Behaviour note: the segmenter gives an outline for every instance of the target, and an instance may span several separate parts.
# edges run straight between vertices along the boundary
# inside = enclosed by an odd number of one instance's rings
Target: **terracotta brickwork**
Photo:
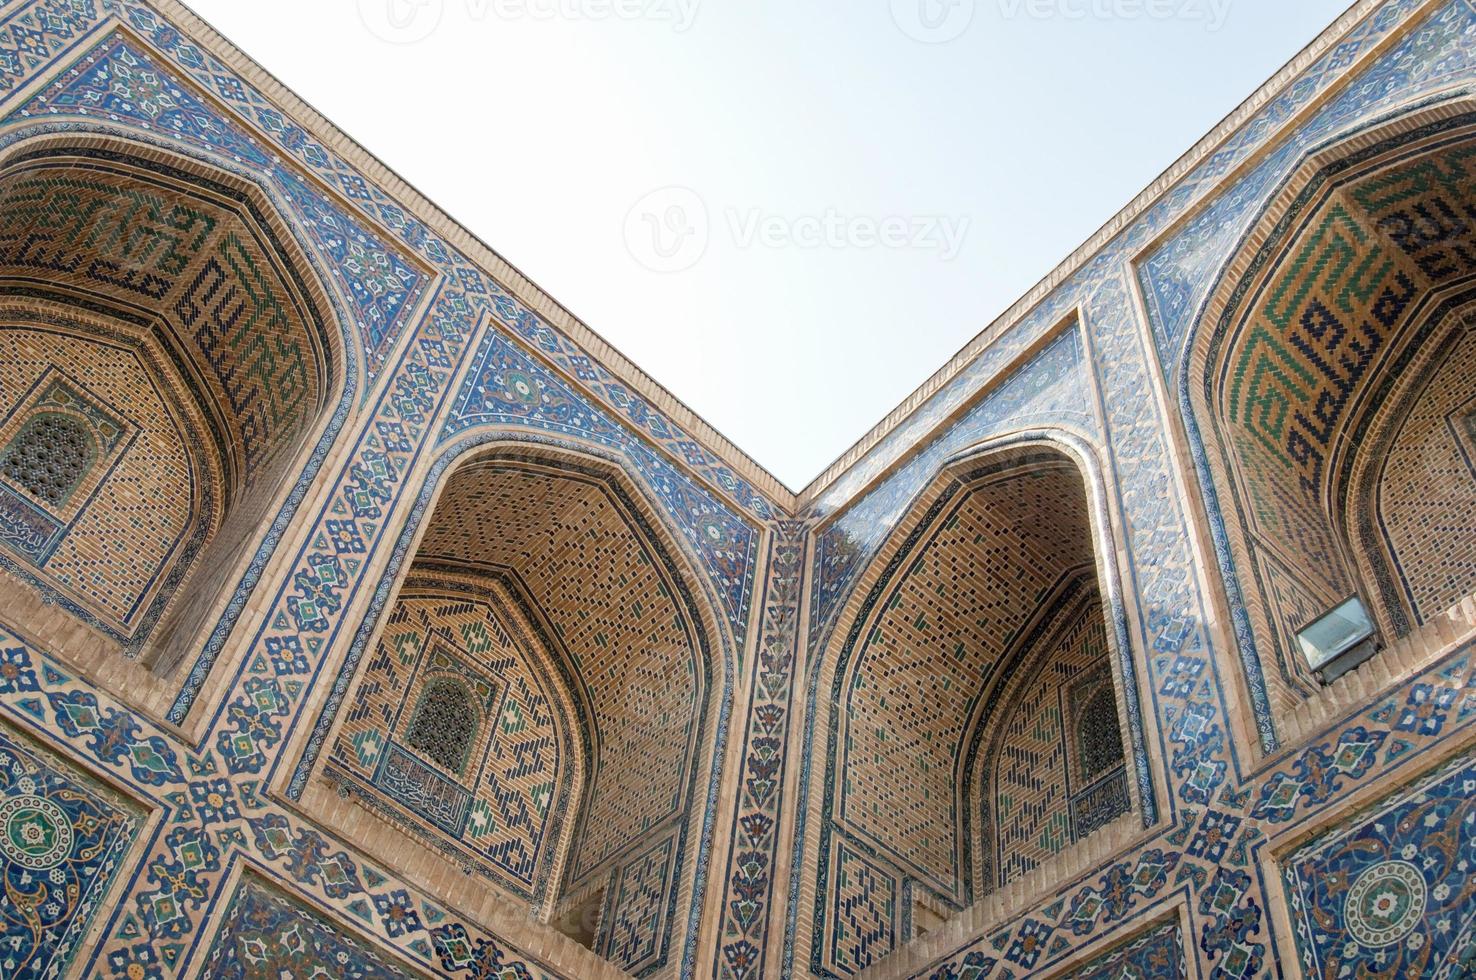
[[[631,526],[628,505],[600,481],[532,468],[471,465],[453,475],[419,548],[418,559],[513,570],[537,603],[585,690],[599,742],[584,827],[574,848],[570,881],[576,888],[613,856],[629,850],[680,812],[696,749],[694,736],[701,723],[703,644],[653,545]]]
[[[225,578],[251,540],[307,434],[317,424],[335,380],[332,347],[314,300],[292,269],[292,258],[257,201],[239,187],[210,181],[149,159],[76,147],[24,153],[0,171],[0,285],[20,322],[38,317],[51,322],[27,334],[33,353],[9,352],[17,403],[7,406],[0,444],[7,460],[0,495],[7,509],[6,565],[49,597],[58,597],[130,655],[171,663],[198,630]],[[33,414],[47,412],[45,398],[69,397],[92,435],[82,436],[88,462],[64,495],[45,500],[28,487],[20,464]],[[52,372],[71,372],[70,395],[58,396]],[[101,390],[90,396],[78,386],[95,375]],[[33,444],[33,465],[45,469],[44,446]],[[212,568],[192,578],[193,565],[204,554]],[[36,349],[47,337],[53,349]]]
[[[958,910],[1023,875],[1130,808],[1102,594],[1097,587],[1091,511],[1082,472],[1065,453],[1043,447],[988,457],[943,480],[919,503],[879,556],[862,605],[820,678],[838,697],[831,739],[837,752],[825,805],[832,815],[818,838],[821,849],[838,848],[833,874],[818,879],[815,924],[834,938],[815,969],[849,974],[880,960],[918,928],[907,920],[905,894]],[[1086,773],[1077,724],[1086,714],[1092,674],[1107,684],[1109,772]],[[1076,796],[1102,783],[1111,799],[1093,820],[1091,798]]]
[[[583,766],[572,707],[558,679],[558,665],[505,583],[494,577],[427,568],[411,572],[354,692],[334,744],[329,773],[364,795],[398,825],[432,831],[431,842],[460,845],[450,852],[517,898],[530,901],[557,864],[563,820],[554,815],[578,811]],[[451,701],[430,700],[437,691]]]
[[[130,978],[305,976],[876,978],[1463,976],[1476,969],[1470,797],[1476,746],[1476,339],[1476,10],[1465,0],[1363,0],[808,489],[788,491],[571,315],[173,0],[23,0],[0,9],[0,855],[6,886],[0,976]],[[1355,591],[1379,618],[1381,649],[1366,665],[1325,687],[1298,658],[1294,632]]]
[[[15,324],[0,331],[0,356],[6,365],[5,422],[0,432],[5,461],[0,492],[16,521],[7,523],[6,554],[14,564],[66,593],[126,637],[193,536],[219,527],[224,474],[218,460],[206,451],[208,429],[199,406],[154,383],[166,360],[158,345],[100,338],[83,323],[36,311],[30,328]],[[22,462],[26,429],[38,419],[58,415],[86,420],[87,460],[65,495],[46,498],[29,485]]]
[[[955,900],[959,899],[960,819],[951,802],[959,784],[957,755],[981,688],[1064,574],[1091,560],[1080,487],[1073,487],[1069,474],[1047,472],[991,481],[939,516],[936,527],[866,633],[847,700],[843,735],[846,762],[837,775],[844,781],[842,820],[920,870]],[[899,783],[912,786],[910,814],[895,792]]]
[[[1007,688],[980,776],[983,841],[987,853],[981,856],[981,870],[990,887],[1004,887],[1128,811],[1130,804],[1110,669],[1110,658],[1099,595],[1091,588],[1049,610],[1032,647],[1023,653],[1022,677]]]

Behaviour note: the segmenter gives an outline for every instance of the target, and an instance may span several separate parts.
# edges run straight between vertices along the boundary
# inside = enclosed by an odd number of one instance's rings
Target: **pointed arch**
[[[10,136],[0,156],[0,335],[10,342],[3,359],[8,390],[27,394],[0,407],[0,443],[10,443],[33,416],[62,402],[101,439],[99,451],[65,503],[52,505],[10,482],[4,494],[7,515],[23,515],[34,547],[12,537],[0,546],[0,569],[26,593],[64,608],[97,637],[96,649],[70,651],[85,660],[112,650],[168,675],[196,647],[223,598],[254,586],[248,556],[275,536],[277,511],[290,512],[341,426],[356,379],[357,359],[323,278],[285,213],[258,183],[227,165],[98,128],[57,132],[44,124]]]
[[[1476,580],[1445,545],[1461,537],[1476,491],[1462,430],[1468,400],[1470,313],[1476,292],[1476,104],[1464,96],[1401,111],[1361,125],[1312,150],[1274,194],[1223,268],[1189,336],[1179,380],[1180,405],[1262,752],[1277,747],[1289,711],[1318,695],[1320,681],[1299,647],[1298,633],[1352,595],[1374,616],[1383,643],[1408,636],[1476,590]]]
[[[638,974],[668,961],[690,919],[682,912],[701,899],[696,872],[711,829],[711,807],[730,705],[734,654],[717,598],[661,509],[621,458],[592,445],[500,430],[479,430],[448,447],[433,468],[344,671],[357,674],[361,690],[376,649],[383,650],[391,629],[374,630],[375,621],[398,616],[397,582],[413,583],[421,570],[470,576],[517,601],[568,710],[561,712],[559,740],[579,762],[562,777],[546,856],[530,889],[490,876],[493,886],[530,901],[541,920],[561,923],[604,894],[599,929],[591,938],[595,952]],[[343,780],[358,732],[353,696],[339,709],[330,703],[322,723],[340,717],[322,773]],[[300,794],[316,759],[302,761],[292,791]],[[427,840],[429,827],[406,821],[403,805],[399,820]],[[362,775],[354,795],[374,795]],[[465,841],[447,841],[441,836],[459,854],[469,853]]]
[[[810,967],[823,975],[849,975],[915,937],[908,913],[923,907],[933,919],[943,910],[957,912],[1050,854],[1033,855],[1002,880],[998,877],[985,771],[1024,687],[1035,682],[1059,705],[1094,672],[1105,680],[1126,758],[1094,782],[1078,780],[1080,751],[1057,710],[1050,736],[1060,788],[1028,804],[1064,828],[1052,845],[1052,854],[1132,809],[1146,826],[1156,820],[1134,667],[1105,488],[1088,442],[1061,429],[1034,429],[991,440],[949,460],[910,508],[859,578],[839,626],[814,666],[810,790],[821,805],[806,845],[817,847],[819,865],[810,937]]]

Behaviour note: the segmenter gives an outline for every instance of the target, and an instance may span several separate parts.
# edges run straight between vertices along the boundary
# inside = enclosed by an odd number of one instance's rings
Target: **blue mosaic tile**
[[[1304,969],[1312,976],[1466,977],[1476,974],[1476,799],[1476,761],[1468,757],[1452,763],[1406,792],[1399,793],[1350,823],[1299,848],[1283,862],[1283,873]]]
[[[18,978],[59,976],[67,971],[142,824],[142,813],[115,793],[83,778],[60,761],[0,728],[0,858],[5,886],[5,900],[0,903],[0,920],[6,928],[0,944],[0,976]]]

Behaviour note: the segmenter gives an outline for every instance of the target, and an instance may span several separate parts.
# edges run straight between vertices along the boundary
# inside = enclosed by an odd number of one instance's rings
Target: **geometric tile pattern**
[[[904,466],[858,500],[850,501],[817,534],[811,618],[818,625],[811,630],[811,649],[829,640],[829,631],[853,582],[925,488],[936,476],[948,458],[993,436],[1035,425],[1059,425],[1085,432],[1098,431],[1097,412],[1080,397],[1089,371],[1079,325],[1073,323],[1043,350],[995,388],[954,425],[907,460]],[[843,491],[857,480],[857,474],[848,474],[809,509],[811,518],[824,520],[846,496]],[[948,405],[931,409],[934,413],[958,406]]]
[[[324,329],[311,305],[279,270],[280,247],[258,229],[249,203],[194,182],[110,161],[42,158],[9,165],[0,176],[0,271],[118,302],[141,303],[170,323],[192,365],[229,430],[224,446],[237,486],[262,471],[326,401],[329,376]]]
[[[1152,413],[1124,402],[1120,414],[1113,409],[1115,384],[1133,385],[1140,356],[1120,328],[1137,316],[1119,313],[1131,302],[1127,284],[1119,280],[1115,263],[1135,263],[1147,309],[1153,371],[1165,377],[1177,411],[1192,421],[1186,351],[1228,257],[1234,254],[1271,197],[1309,155],[1337,139],[1354,137],[1376,125],[1389,104],[1417,105],[1430,93],[1462,83],[1476,67],[1476,44],[1472,44],[1472,9],[1465,3],[1422,4],[1416,0],[1391,0],[1366,5],[1366,17],[1348,24],[1295,78],[1255,111],[1094,260],[1060,296],[1087,295],[1102,327],[1097,342],[1103,357],[1109,417],[1128,426],[1113,436],[1123,473],[1142,474],[1145,494],[1163,468],[1139,468],[1149,457],[1140,452],[1159,442]],[[1242,649],[1238,651],[1260,742],[1265,750],[1276,749],[1280,737],[1261,663],[1249,642],[1252,626],[1232,605]],[[1233,573],[1222,523],[1212,502],[1210,523],[1220,567],[1227,578]],[[1202,483],[1210,482],[1200,437],[1190,425],[1189,442]],[[1179,507],[1168,506],[1158,528],[1177,526]],[[1135,449],[1123,456],[1124,439],[1132,439]],[[1183,217],[1170,236],[1159,236]],[[1188,614],[1192,604],[1179,603],[1177,608]],[[1161,565],[1156,548],[1152,565]]]
[[[115,37],[77,73],[34,99],[18,113],[23,117],[45,113],[124,114],[143,119],[180,142],[227,153],[227,158],[251,167],[271,180],[333,268],[341,270],[336,278],[348,292],[368,375],[376,376],[397,336],[406,307],[412,305],[426,286],[426,274],[405,259],[397,248],[388,247],[364,223],[306,185],[295,171],[272,160],[253,137],[246,137],[219,118],[204,100],[153,68],[146,54],[120,35]],[[193,269],[185,275],[188,253],[161,255],[165,262],[178,264],[178,280],[196,290],[212,287],[209,278],[196,281]],[[227,247],[239,248],[250,239],[229,235],[222,226],[218,231]],[[199,315],[210,315],[209,298],[224,298],[217,283],[211,296],[203,296]],[[160,270],[141,270],[135,279],[143,285]],[[291,350],[283,349],[284,359],[272,368],[286,368],[292,363]],[[167,208],[152,211],[165,221],[178,217]],[[208,237],[193,246],[208,249],[217,245]],[[221,270],[232,269],[228,254],[222,253]],[[229,332],[222,332],[220,342],[233,342]],[[271,121],[258,115],[256,121],[269,126]],[[302,376],[297,382],[306,386],[311,379]],[[255,302],[266,297],[249,292]],[[272,128],[283,130],[280,118]],[[186,316],[191,307],[176,311]],[[206,230],[198,224],[191,231]]]
[[[1129,808],[1120,732],[1115,743],[1116,762],[1094,780],[1081,780],[1082,763],[1067,735],[1068,690],[1082,677],[1111,663],[1100,596],[1090,583],[1095,564],[1085,488],[1077,464],[1053,451],[1026,450],[946,481],[900,528],[850,629],[833,684],[838,708],[830,738],[837,751],[822,806],[822,856],[846,847],[853,863],[864,850],[867,870],[840,878],[843,860],[819,880],[814,914],[828,931],[824,958],[810,964],[819,975],[847,975],[888,952],[903,930],[898,901],[884,903],[897,916],[873,936],[846,918],[862,907],[872,919],[881,913],[870,882],[880,876],[899,892],[904,880],[922,886],[957,909],[1015,878]],[[846,940],[865,933],[864,954]]]
[[[1337,164],[1337,173],[1305,188],[1259,250],[1216,330],[1205,333],[1203,381],[1191,389],[1212,449],[1209,463],[1223,501],[1235,503],[1230,546],[1238,554],[1259,648],[1275,655],[1264,667],[1272,679],[1273,704],[1285,709],[1304,696],[1310,682],[1292,635],[1305,624],[1305,606],[1321,612],[1357,590],[1373,603],[1389,635],[1407,633],[1412,610],[1403,596],[1360,583],[1355,560],[1355,530],[1375,515],[1344,512],[1347,475],[1369,419],[1389,390],[1388,379],[1424,344],[1438,342],[1426,298],[1476,279],[1476,240],[1460,215],[1476,195],[1476,141],[1469,137],[1412,154],[1382,145]],[[1452,511],[1408,515],[1421,525],[1461,539],[1471,511],[1457,502]],[[1432,606],[1441,610],[1468,594],[1475,575],[1458,582],[1445,573]],[[1419,576],[1419,554],[1407,548],[1395,556]],[[1408,472],[1424,472],[1423,484],[1435,478],[1422,457]],[[1475,394],[1468,382],[1453,393],[1459,403]],[[1277,590],[1256,587],[1272,577],[1283,583]],[[1298,592],[1290,611],[1281,602]]]
[[[484,576],[427,571],[413,571],[398,599],[373,656],[368,659],[335,742],[328,774],[355,788],[360,796],[426,836],[432,846],[447,839],[460,845],[458,863],[477,868],[510,894],[530,901],[550,870],[561,819],[550,829],[551,815],[575,810],[574,760],[563,760],[578,727],[565,704],[557,714],[547,691],[557,670],[501,584]],[[423,752],[416,738],[427,693],[447,689],[469,692],[470,726],[457,763],[442,765],[434,756],[435,740]]]
[[[124,638],[134,632],[169,572],[198,552],[211,530],[219,526],[224,476],[214,454],[203,412],[196,404],[180,397],[170,375],[155,373],[166,363],[163,349],[149,342],[123,343],[93,334],[89,322],[105,329],[106,320],[42,317],[22,326],[23,308],[7,307],[11,324],[0,330],[0,362],[5,364],[6,384],[0,394],[0,442],[11,446],[36,412],[48,412],[45,394],[69,378],[79,393],[84,387],[97,413],[113,421],[126,436],[92,464],[64,505],[49,504],[4,474],[0,542],[12,568],[24,568],[29,577],[67,596]]]
[[[96,312],[73,318],[109,341],[92,349],[92,361],[132,362],[128,344],[153,346],[144,377],[108,393],[109,412],[116,416],[139,415],[162,399],[180,404],[173,418],[119,447],[121,466],[100,466],[95,483],[51,536],[50,553],[35,554],[24,574],[44,589],[59,592],[82,618],[100,626],[133,655],[164,613],[169,595],[183,594],[175,608],[210,603],[189,596],[191,562],[214,540],[229,554],[240,536],[251,537],[308,432],[323,414],[343,369],[317,305],[294,270],[294,258],[245,192],[148,160],[81,150],[61,154],[40,149],[12,159],[0,175],[0,273],[15,283],[15,298]],[[26,353],[32,371],[75,366],[55,349],[48,363],[39,346]],[[106,581],[110,596],[80,583]],[[175,470],[182,449],[189,450],[185,469]],[[213,598],[222,582],[201,592]],[[24,510],[13,497],[9,511]]]
[[[274,521],[262,511],[275,497],[269,492],[252,507],[235,506],[238,534],[246,538],[268,525],[253,563],[234,592],[225,617],[216,627],[197,663],[180,698],[180,713],[191,703],[255,585],[340,430],[355,397],[371,388],[431,279],[400,244],[389,245],[334,200],[311,187],[300,174],[304,162],[267,153],[257,136],[250,136],[182,82],[156,66],[134,40],[115,34],[102,39],[81,65],[13,111],[9,120],[26,126],[4,140],[11,144],[22,131],[34,135],[42,118],[46,130],[98,132],[102,120],[110,132],[126,122],[131,143],[145,146],[167,133],[173,149],[207,156],[215,168],[243,174],[274,198],[275,207],[251,213],[251,235],[234,235],[236,246],[277,231],[267,216],[278,210],[291,217],[293,237],[315,255],[319,271],[308,279],[330,280],[339,288],[329,296],[332,312],[314,303],[316,315],[337,314],[343,336],[326,337],[321,343],[334,351],[332,370],[342,394],[307,466],[294,478],[287,505]],[[203,345],[230,376],[221,383],[239,399],[250,397],[252,380],[275,371],[275,352],[263,346],[233,370],[225,358],[240,313],[234,307],[243,291],[207,279],[184,279],[185,286],[209,292],[179,315],[198,316],[206,322]],[[199,68],[208,60],[176,33],[161,39]],[[55,10],[36,10],[37,28],[24,36],[37,36],[66,22]],[[43,5],[67,8],[67,18],[79,16],[94,5],[80,1]],[[227,401],[233,408],[257,410],[269,400],[258,397],[251,401]],[[288,375],[281,394],[310,384],[309,378]],[[281,133],[282,120],[266,114],[253,120]],[[182,632],[190,634],[209,625],[188,617]],[[253,474],[272,489],[280,472]],[[171,637],[170,659],[184,656],[183,644]],[[193,168],[184,183],[197,190],[201,183]],[[95,161],[118,154],[86,149]],[[260,285],[247,282],[244,296],[262,292]],[[241,210],[240,192],[232,187],[233,209]],[[277,263],[289,276],[298,274],[292,263]],[[312,155],[310,146],[298,141],[295,151]],[[215,368],[206,368],[203,378],[222,377]],[[228,583],[217,583],[211,595],[224,591]],[[222,64],[210,77],[223,79]],[[57,118],[82,121],[57,125]],[[243,544],[230,533],[232,547]]]
[[[1126,776],[1109,669],[1110,659],[1100,597],[1095,589],[1076,588],[1043,613],[1040,624],[1016,654],[1022,664],[1001,695],[993,695],[984,723],[985,751],[977,778],[982,840],[979,873],[985,888],[1003,887],[1129,809]],[[1108,731],[1088,737],[1081,729],[1084,712],[1075,709],[1084,682],[1094,681],[1110,708]],[[1105,742],[1097,773],[1089,772],[1084,743]]]
[[[851,975],[874,964],[895,948],[896,936],[898,885],[891,873],[869,861],[861,854],[842,844],[836,851],[835,882],[832,916],[835,923],[833,939],[834,947],[832,965],[837,970]]]
[[[610,924],[603,930],[607,935],[601,942],[601,951],[606,958],[631,974],[637,974],[658,962],[666,932],[663,924],[669,905],[672,841],[668,838],[621,870],[617,878]]]
[[[359,436],[320,454],[325,478],[292,530],[302,549],[281,551],[241,644],[229,646],[207,688],[203,674],[223,648],[211,646],[172,720],[200,725],[197,741],[156,725],[82,679],[69,677],[7,633],[0,644],[0,700],[8,717],[46,730],[71,753],[156,801],[162,823],[143,860],[119,881],[122,904],[100,916],[101,942],[76,954],[74,973],[168,977],[205,968],[190,941],[212,911],[225,912],[240,861],[254,862],[328,920],[354,921],[365,939],[429,972],[546,976],[550,968],[385,870],[355,845],[309,825],[265,789],[305,742],[310,756],[329,734],[306,706],[347,693],[348,678],[327,679],[351,656],[357,611],[377,599],[377,573],[423,488],[418,485],[471,356],[510,336],[576,385],[570,417],[619,418],[619,438],[598,425],[563,434],[608,446],[654,486],[635,444],[761,522],[779,512],[663,416],[437,236],[406,202],[393,200],[202,44],[141,3],[117,0],[32,0],[0,13],[0,92],[29,91],[40,73],[57,75],[8,125],[55,133],[74,126],[117,128],[260,174],[331,274],[363,386]],[[1205,577],[1184,529],[1190,519],[1159,387],[1216,272],[1263,203],[1306,148],[1392,106],[1468,80],[1476,61],[1476,13],[1467,2],[1373,1],[1237,129],[1080,267],[1057,280],[1036,305],[859,466],[860,484],[822,507],[839,522],[852,496],[897,463],[896,487],[913,485],[907,455],[920,447],[958,449],[949,428],[1003,372],[1076,311],[1081,365],[1063,386],[1077,410],[1100,403],[1100,428],[1071,424],[1100,454],[1113,531],[1131,589],[1134,665],[1141,673],[1163,819],[1138,843],[1037,905],[963,943],[928,968],[927,976],[1047,975],[1061,962],[1140,922],[1163,921],[1165,898],[1188,902],[1195,930],[1181,938],[1205,975],[1253,975],[1268,969],[1273,948],[1284,954],[1291,937],[1273,936],[1260,874],[1267,833],[1291,831],[1362,789],[1405,781],[1419,758],[1459,747],[1476,710],[1470,652],[1461,650],[1259,767],[1231,721],[1227,674],[1236,654],[1211,642]],[[882,916],[914,895],[862,849],[844,845],[854,926],[847,955],[875,957]],[[774,853],[761,831],[714,874],[751,909],[804,894],[802,876],[743,872],[751,853]],[[705,687],[715,704],[741,694],[744,773],[762,777],[772,756],[759,742],[786,697],[783,676],[763,697]],[[788,937],[739,926],[744,944],[767,951],[769,976],[802,972],[809,959],[808,917],[796,900]],[[695,931],[703,909],[667,904],[672,954],[647,970],[700,973]],[[410,284],[355,251],[361,233],[413,255]],[[690,847],[674,846],[671,865],[695,896],[707,870],[706,834]],[[1255,665],[1242,663],[1264,746],[1277,744]],[[635,863],[669,837],[614,861],[635,896],[654,878]],[[730,800],[712,784],[703,828],[723,835]],[[883,537],[914,495],[900,491],[875,507]],[[107,15],[121,17],[142,39],[115,37],[90,50]],[[704,529],[691,506],[670,520],[687,539]],[[721,599],[729,622],[762,600],[746,595]],[[709,555],[701,558],[714,592],[732,591]],[[662,487],[656,507],[680,511],[684,492]],[[705,742],[723,745],[726,715],[716,710]],[[1010,408],[991,408],[992,435],[1011,428]],[[768,813],[770,795],[742,801],[744,816]],[[1143,324],[1131,278],[1136,272],[1151,313]],[[796,833],[795,866],[819,866]],[[750,685],[770,685],[768,662],[757,661]],[[824,748],[792,765],[825,768]],[[622,921],[651,921],[639,900]],[[215,692],[194,719],[188,710],[204,690]],[[870,554],[841,562],[861,577]],[[526,427],[548,435],[555,423],[541,418]],[[497,930],[523,937],[521,924],[498,922]],[[400,316],[426,299],[423,319]],[[844,583],[825,599],[847,602]]]
[[[292,175],[295,166],[310,169],[444,274],[446,286],[410,345],[381,347],[383,353],[400,350],[405,359],[384,363],[395,379],[386,386],[392,394],[374,405],[382,425],[372,426],[343,475],[356,474],[349,527],[332,539],[338,547],[351,548],[357,533],[366,549],[337,553],[331,564],[311,564],[312,579],[291,575],[300,584],[290,611],[281,605],[268,619],[273,636],[257,638],[261,658],[247,657],[236,683],[245,700],[231,696],[219,719],[230,738],[205,740],[228,755],[233,775],[257,772],[270,761],[281,737],[280,722],[292,726],[304,689],[300,678],[313,672],[323,652],[322,638],[342,612],[340,587],[357,588],[360,558],[378,542],[382,525],[366,509],[375,496],[364,496],[363,473],[373,474],[372,495],[387,486],[394,502],[403,487],[400,460],[422,451],[427,411],[434,416],[478,314],[489,312],[502,327],[524,336],[561,362],[577,352],[370,182],[356,181],[350,168],[212,57],[142,5],[122,3],[111,6],[147,38],[145,43],[107,41],[56,89],[46,92],[21,112],[24,119],[97,119],[108,125],[124,124],[144,139],[165,138],[248,167],[259,167],[301,222],[315,248],[330,254],[342,275],[342,287],[371,312],[380,295],[367,286],[373,265],[353,256],[360,238],[353,218],[324,210],[321,197]],[[83,2],[47,3],[18,11],[5,23],[0,49],[11,42],[11,29],[35,21],[30,52],[46,48],[50,35],[90,21],[80,15]],[[650,405],[627,394],[621,407],[641,416],[638,428],[667,445],[687,439]],[[472,936],[464,942],[448,940],[431,951],[446,965],[491,963],[486,944]],[[218,649],[214,640],[206,658],[197,664],[176,711],[180,718],[187,712]],[[676,457],[704,474],[721,474],[722,462],[694,446]],[[607,399],[618,395],[618,386],[604,369],[592,364],[585,382]],[[718,479],[754,511],[764,513],[772,506],[740,481]],[[248,136],[216,109],[223,102],[261,128]],[[388,309],[407,310],[421,288],[391,294]],[[176,71],[209,90],[214,104],[203,101],[170,72]],[[170,71],[160,71],[156,56],[173,60]],[[42,11],[62,7],[66,16],[52,17]]]
[[[653,838],[682,813],[693,776],[704,708],[701,624],[684,602],[657,548],[614,486],[599,479],[535,464],[497,461],[470,464],[452,474],[421,541],[417,561],[507,571],[515,574],[566,656],[565,668],[587,694],[593,731],[597,732],[589,792],[569,866],[570,886],[575,889],[606,868],[609,861]]]
[[[1225,654],[1210,645],[1205,598],[1183,530],[1190,516],[1172,489],[1174,452],[1158,402],[1147,396],[1165,369],[1173,381],[1183,336],[1219,268],[1272,187],[1295,166],[1307,148],[1353,126],[1386,106],[1464,80],[1476,66],[1476,13],[1468,4],[1452,2],[1421,7],[1415,0],[1393,0],[1359,9],[1368,17],[1342,26],[1335,42],[1321,48],[1193,167],[1179,176],[1136,217],[1105,237],[1099,250],[1063,277],[961,374],[913,414],[925,432],[947,427],[952,409],[1040,340],[1074,309],[1080,309],[1090,341],[1112,459],[1111,477],[1123,510],[1123,545],[1132,573],[1149,678],[1146,707],[1166,741],[1156,773],[1171,801],[1169,834],[1197,835],[1207,803],[1223,791],[1238,799],[1250,774],[1226,727]],[[1236,929],[1261,929],[1258,885],[1164,848],[1184,846],[1157,836],[1114,862],[1062,904],[1051,902],[1002,926],[986,940],[968,941],[919,976],[980,975],[1042,915],[1061,938],[1041,963],[1043,968],[1150,905],[1174,876],[1195,894],[1215,883],[1206,911],[1221,909],[1211,936],[1196,941],[1201,956],[1238,946],[1255,954]],[[1274,749],[1278,739],[1255,663],[1242,661],[1261,744]],[[1139,266],[1149,309],[1148,334],[1158,346],[1144,349],[1131,275],[1134,260],[1151,247],[1151,263]],[[1382,723],[1365,719],[1333,725],[1326,739],[1359,744]],[[1355,766],[1333,770],[1314,807],[1370,773]],[[802,914],[791,918],[791,946],[802,963],[812,942]],[[919,441],[913,438],[877,450],[865,465],[885,467]],[[1291,761],[1312,766],[1316,753],[1297,750]],[[1182,217],[1185,222],[1161,248],[1157,240]],[[1416,754],[1428,743],[1420,738],[1400,750]],[[1238,837],[1256,832],[1242,819]],[[1253,168],[1233,173],[1258,153]]]
[[[632,436],[627,428],[590,408],[576,390],[523,345],[494,332],[477,354],[472,372],[460,392],[442,438],[449,438],[485,426],[533,427],[550,433],[595,441],[619,451],[661,502],[684,541],[709,573],[740,645],[746,634],[759,532],[711,490],[681,472],[673,462]],[[683,446],[690,463],[697,447]]]
[[[744,980],[765,975],[767,927],[783,904],[774,884],[775,867],[787,828],[784,778],[795,728],[795,681],[801,637],[799,622],[808,530],[802,521],[779,522],[771,545],[770,578],[764,593],[761,641],[750,687],[754,699],[744,737],[745,744],[736,778],[740,796],[733,815],[732,834],[735,857],[731,863],[722,903],[721,948],[713,954],[712,973],[723,980]]]
[[[973,709],[983,690],[1001,681],[998,671],[1063,577],[1093,562],[1083,488],[1072,463],[1051,460],[1030,469],[1009,468],[973,483],[916,533],[921,536],[892,561],[906,570],[879,595],[844,686],[837,817],[847,830],[883,850],[951,900],[962,903],[970,889],[963,809],[970,794],[959,795],[959,774],[975,722]],[[913,789],[903,797],[896,792],[899,784]],[[1055,752],[1065,750],[1058,736]]]
[[[1429,367],[1418,372],[1418,392],[1397,391],[1371,432],[1368,470],[1372,490],[1354,475],[1359,513],[1372,513],[1375,519],[1359,523],[1354,533],[1362,532],[1360,556],[1376,556],[1375,573],[1386,571],[1396,594],[1408,607],[1414,626],[1431,621],[1465,596],[1476,593],[1476,535],[1466,533],[1476,509],[1476,474],[1468,441],[1476,372],[1476,333],[1460,327],[1433,340]]]

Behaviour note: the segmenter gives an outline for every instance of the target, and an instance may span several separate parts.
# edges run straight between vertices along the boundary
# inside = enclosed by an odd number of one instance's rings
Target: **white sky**
[[[823,469],[1331,22],[1347,4],[1342,0],[253,0],[189,0],[202,16],[481,238],[796,490]]]

